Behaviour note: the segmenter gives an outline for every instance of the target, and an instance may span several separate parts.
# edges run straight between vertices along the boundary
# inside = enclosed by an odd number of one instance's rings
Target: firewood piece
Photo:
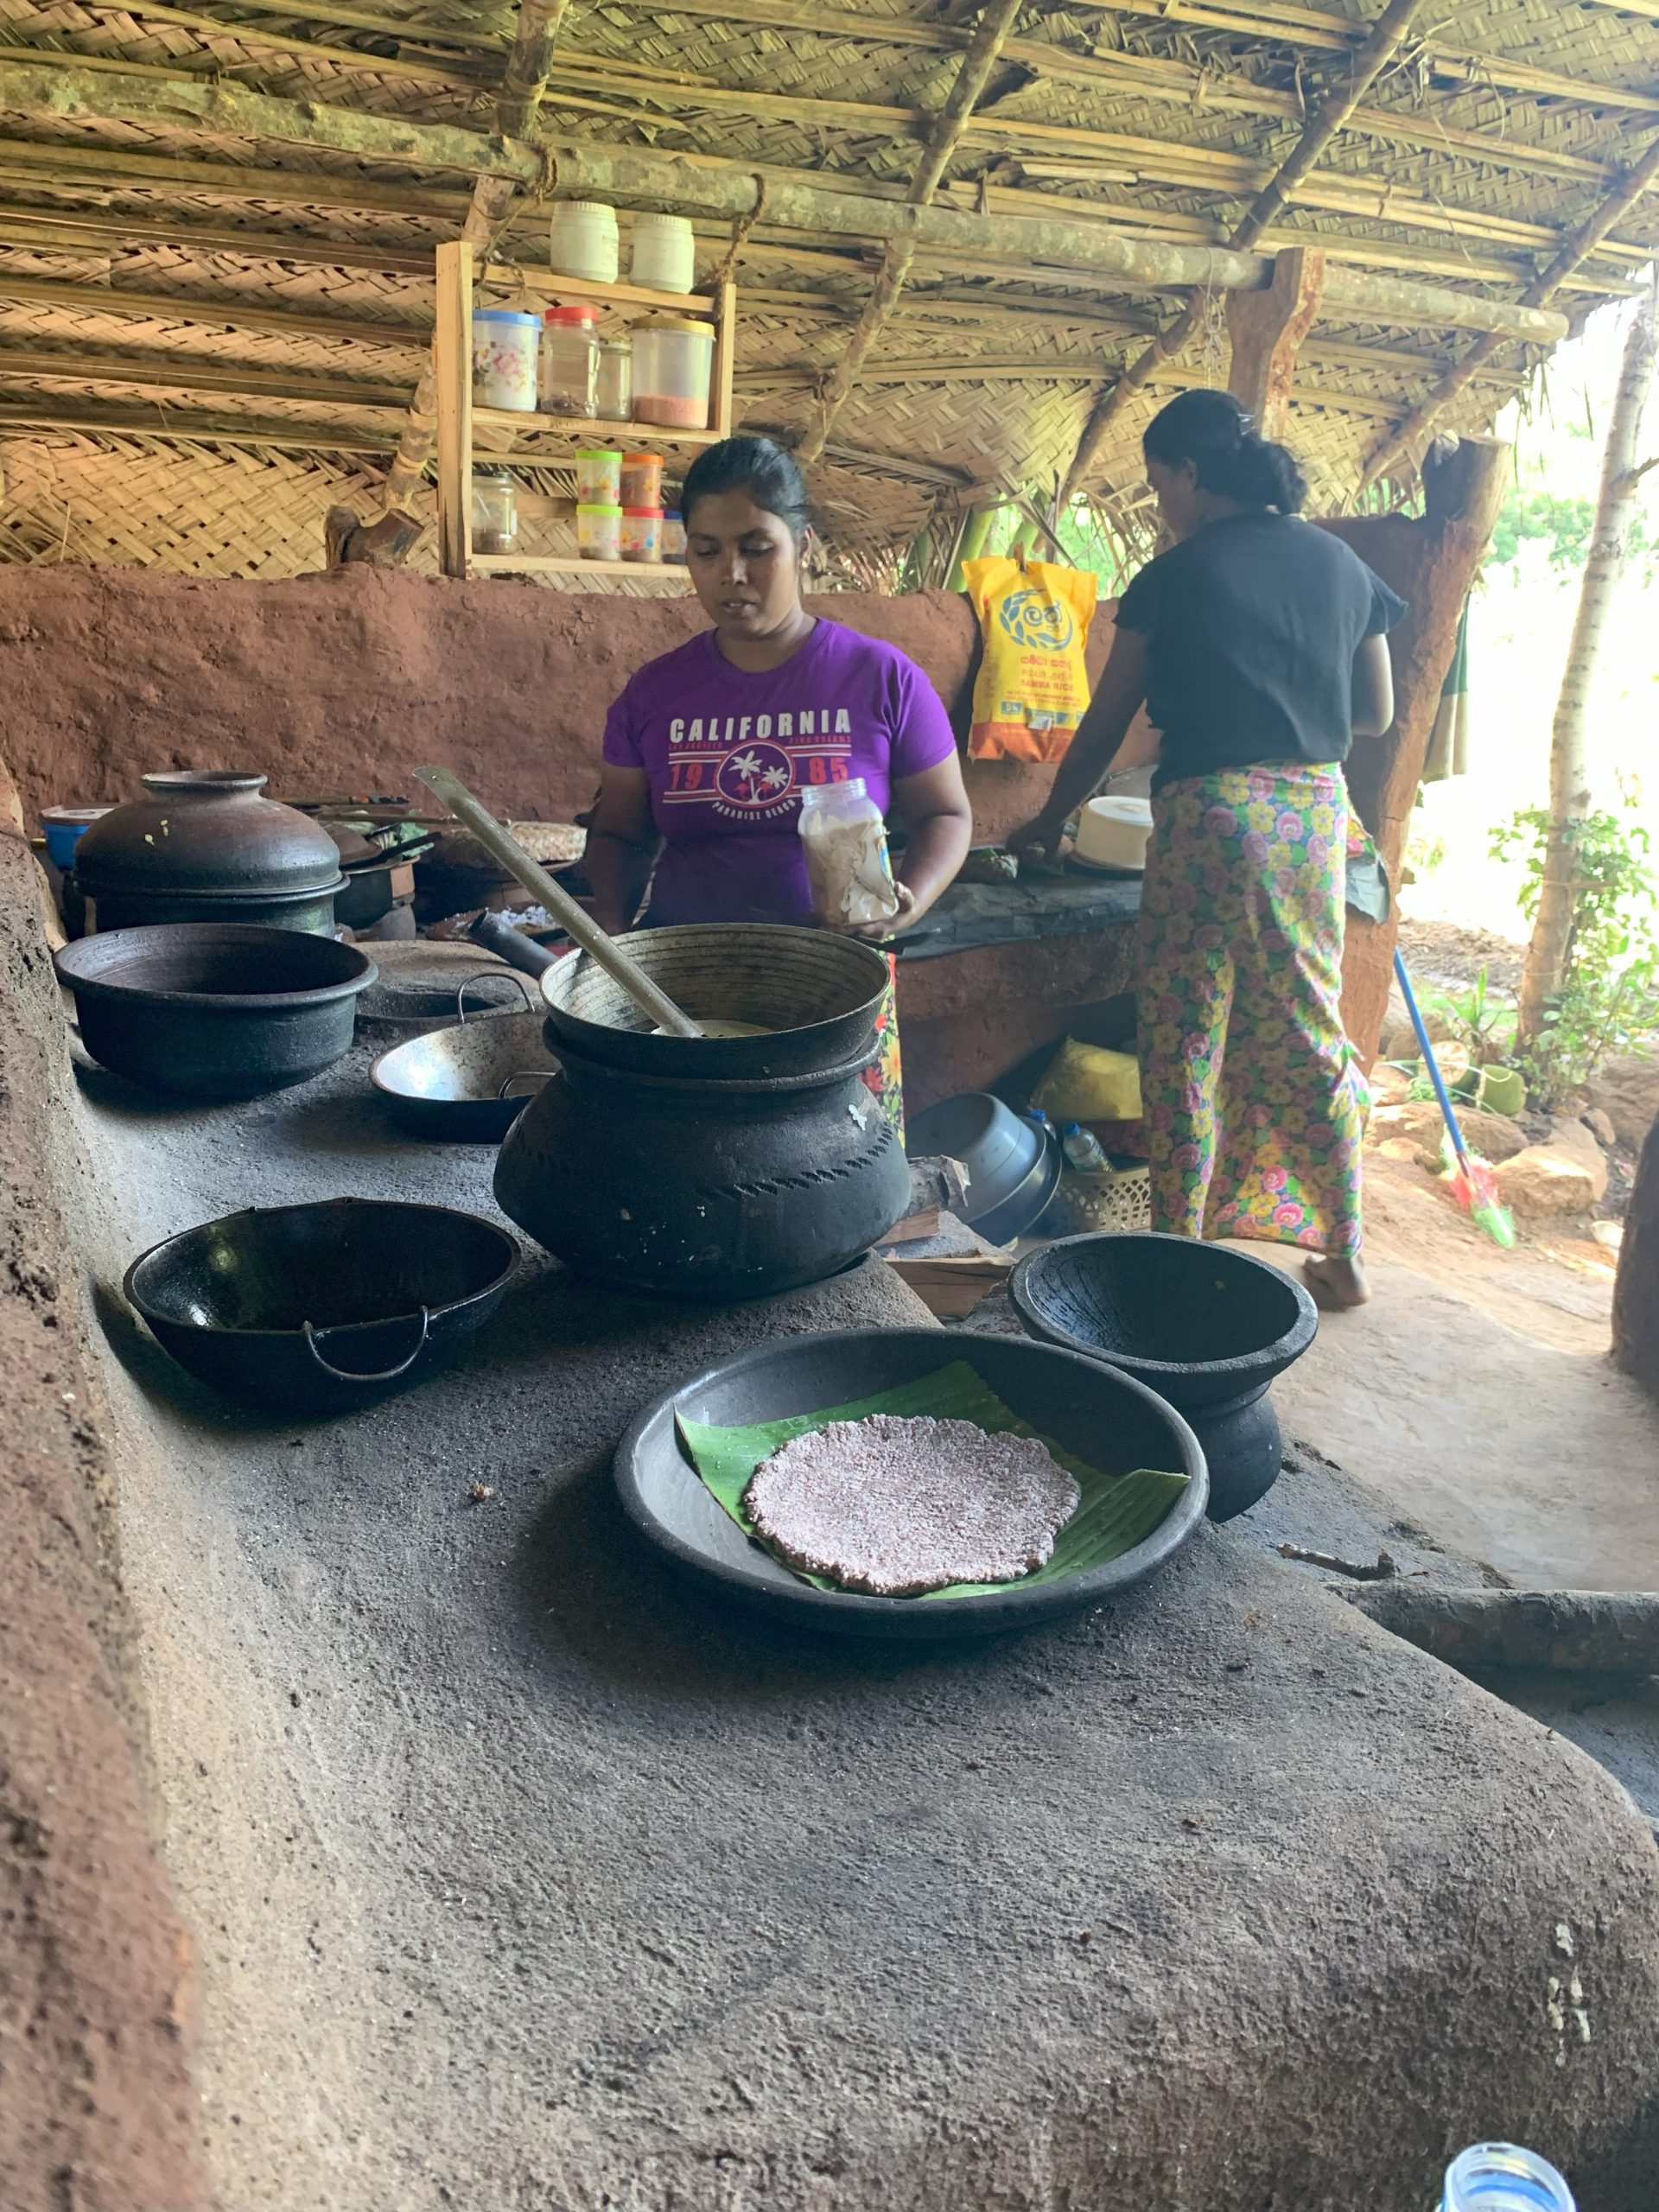
[[[1532,1592],[1433,1588],[1409,1581],[1343,1591],[1342,1594],[1379,1625],[1462,1671],[1507,1669],[1643,1675],[1659,1672],[1659,1594],[1569,1591]]]
[[[1400,1572],[1391,1555],[1380,1549],[1375,1565],[1346,1560],[1334,1554],[1307,1549],[1286,1541],[1276,1548],[1281,1556],[1291,1560],[1316,1567],[1328,1572],[1340,1574],[1359,1582],[1376,1582],[1394,1579]]]

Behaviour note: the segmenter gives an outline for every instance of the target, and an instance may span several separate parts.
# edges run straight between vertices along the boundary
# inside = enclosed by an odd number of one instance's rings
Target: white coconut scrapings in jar
[[[876,1414],[861,1421],[834,1422],[790,1441],[758,1468],[745,1495],[745,1508],[756,1531],[792,1567],[828,1576],[846,1590],[889,1596],[912,1595],[956,1584],[1014,1581],[1048,1561],[1058,1534],[1081,1502],[1078,1484],[1037,1439],[988,1432],[963,1421]]]

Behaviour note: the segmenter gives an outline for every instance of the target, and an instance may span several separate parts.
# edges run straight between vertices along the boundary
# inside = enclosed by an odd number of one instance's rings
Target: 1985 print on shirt
[[[924,672],[897,649],[821,617],[806,643],[774,671],[743,671],[727,661],[709,632],[640,669],[611,709],[603,755],[610,765],[643,771],[649,782],[653,823],[665,842],[652,896],[652,918],[657,921],[811,920],[811,902],[797,828],[802,791],[860,777],[874,804],[887,810],[894,782],[936,766],[956,750],[945,709]]]

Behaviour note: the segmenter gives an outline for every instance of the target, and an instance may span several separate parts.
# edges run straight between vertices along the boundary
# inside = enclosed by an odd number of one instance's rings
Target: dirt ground
[[[1504,1251],[1476,1229],[1426,1169],[1368,1153],[1366,1161],[1367,1248],[1375,1295],[1358,1313],[1325,1317],[1313,1349],[1274,1388],[1285,1425],[1428,1525],[1443,1541],[1491,1563],[1525,1586],[1659,1590],[1659,1406],[1612,1364],[1608,1348],[1615,1255],[1576,1223],[1543,1233],[1521,1228],[1515,1250]]]

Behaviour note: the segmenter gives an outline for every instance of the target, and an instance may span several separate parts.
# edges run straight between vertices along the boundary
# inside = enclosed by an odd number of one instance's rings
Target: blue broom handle
[[[1394,968],[1429,1077],[1459,1159],[1466,1172],[1469,1166],[1466,1147],[1450,1096],[1447,1091],[1401,954],[1396,948],[1394,957]]]

